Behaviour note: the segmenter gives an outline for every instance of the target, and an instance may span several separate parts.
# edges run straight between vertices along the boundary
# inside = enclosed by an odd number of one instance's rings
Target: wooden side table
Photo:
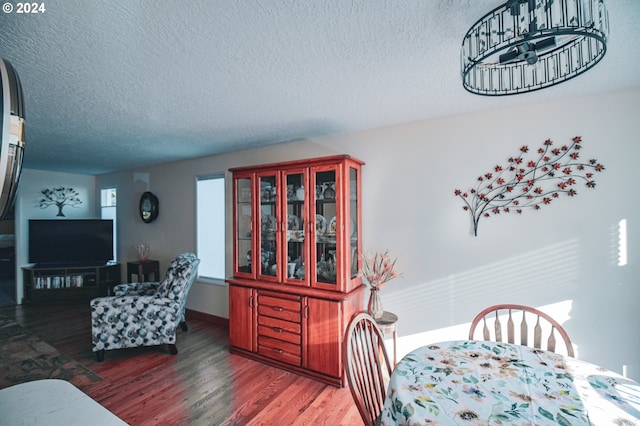
[[[396,366],[397,356],[397,326],[398,318],[396,314],[387,311],[383,311],[383,316],[375,320],[381,332],[384,334],[393,333],[393,365]]]
[[[148,260],[143,262],[139,261],[135,261],[127,262],[127,269],[128,281],[129,283],[133,282],[132,276],[135,274],[137,277],[138,282],[142,282],[151,281],[150,274],[153,274],[153,281],[159,281],[159,261],[155,260]]]

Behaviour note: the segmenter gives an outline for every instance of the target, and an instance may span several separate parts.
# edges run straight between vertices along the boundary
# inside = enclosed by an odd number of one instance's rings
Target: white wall
[[[388,249],[399,258],[397,266],[404,274],[382,290],[384,307],[400,316],[399,333],[408,350],[433,338],[466,338],[467,325],[479,310],[494,303],[521,303],[537,306],[561,306],[565,327],[578,348],[579,357],[620,372],[626,364],[630,376],[640,380],[640,316],[636,307],[640,294],[638,254],[640,247],[640,203],[636,195],[633,175],[640,152],[636,132],[640,109],[640,90],[425,121],[359,133],[284,144],[271,147],[202,158],[96,177],[96,189],[114,185],[118,186],[119,256],[122,262],[135,258],[133,243],[150,242],[152,258],[160,259],[162,270],[177,252],[195,249],[195,176],[226,171],[232,167],[343,153],[347,153],[367,162],[363,169],[363,240],[366,249]],[[475,187],[477,177],[516,155],[522,145],[538,148],[547,137],[562,145],[578,135],[583,137],[583,157],[599,159],[607,169],[596,177],[597,186],[594,190],[580,189],[577,198],[562,198],[541,211],[481,219],[478,237],[471,236],[468,214],[452,191]],[[224,317],[228,317],[227,287],[196,282],[190,294],[188,308]],[[144,225],[136,212],[140,195],[148,189],[157,194],[160,204],[158,220]],[[616,227],[621,218],[628,221],[629,264],[617,267]],[[407,343],[410,336],[418,335],[424,341]],[[229,263],[231,242],[227,236]]]
[[[570,306],[566,328],[578,347],[579,356],[621,372],[623,364],[629,365],[629,374],[640,378],[640,340],[636,331],[640,325],[640,315],[636,307],[640,294],[639,271],[637,254],[640,247],[640,203],[634,195],[635,182],[632,176],[640,150],[636,140],[636,124],[640,114],[640,91],[600,96],[421,122],[334,139],[326,143],[328,147],[347,146],[368,164],[363,170],[363,231],[366,247],[390,250],[399,257],[398,268],[404,272],[403,277],[389,284],[382,293],[386,309],[400,314],[400,336],[449,327],[468,322],[484,307],[497,303],[519,303],[540,306],[564,302]],[[558,144],[566,144],[576,135],[584,137],[582,155],[586,158],[597,158],[607,169],[596,177],[597,187],[592,191],[581,186],[578,197],[561,199],[538,212],[527,211],[521,215],[504,215],[481,220],[478,237],[471,236],[469,216],[453,193],[455,188],[468,189],[476,186],[478,177],[517,153],[522,144],[537,148],[549,137]],[[617,267],[616,224],[625,217],[629,223],[629,265]],[[467,327],[464,332],[444,337],[464,339]]]

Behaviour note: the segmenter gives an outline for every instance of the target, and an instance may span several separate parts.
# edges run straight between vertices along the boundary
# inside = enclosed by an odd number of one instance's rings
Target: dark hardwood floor
[[[348,388],[340,389],[228,353],[228,328],[199,319],[188,319],[189,332],[179,330],[177,338],[178,355],[172,356],[165,347],[152,347],[107,351],[104,362],[98,364],[91,349],[90,313],[88,303],[69,305],[0,307],[0,314],[13,318],[24,327],[61,351],[87,366],[103,378],[101,382],[82,387],[84,392],[131,425],[363,425],[362,421],[354,404]]]
[[[16,300],[15,289],[16,286],[15,277],[11,275],[4,275],[0,274],[0,307],[12,306],[16,304]]]

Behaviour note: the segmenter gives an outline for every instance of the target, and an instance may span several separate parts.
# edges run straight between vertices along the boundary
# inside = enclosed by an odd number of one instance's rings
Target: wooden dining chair
[[[349,324],[345,335],[343,351],[345,374],[351,393],[365,425],[374,425],[382,410],[386,394],[386,390],[392,370],[384,344],[383,336],[374,319],[363,311],[354,315]]]
[[[544,312],[528,306],[512,304],[498,304],[485,309],[476,316],[470,325],[469,340],[474,340],[476,329],[480,322],[482,322],[482,339],[489,341],[505,342],[503,331],[503,319],[499,317],[506,315],[506,343],[515,343],[517,331],[514,324],[515,321],[520,321],[519,334],[521,345],[531,346],[531,326],[533,326],[532,347],[556,352],[556,332],[564,342],[567,355],[574,357],[574,349],[568,334],[558,322]],[[543,334],[548,335],[546,348],[541,347]],[[494,328],[492,337],[490,328]],[[490,326],[493,321],[493,327]]]

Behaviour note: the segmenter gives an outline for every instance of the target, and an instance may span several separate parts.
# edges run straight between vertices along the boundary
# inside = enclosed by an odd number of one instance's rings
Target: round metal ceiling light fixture
[[[509,0],[478,20],[468,31],[463,40],[461,52],[461,74],[464,88],[471,93],[490,96],[512,95],[542,89],[568,80],[590,69],[604,57],[609,29],[608,14],[603,0]]]
[[[20,79],[14,68],[7,60],[0,58],[0,220],[13,217],[13,207],[18,187],[21,172],[25,143],[24,122],[24,101]]]

